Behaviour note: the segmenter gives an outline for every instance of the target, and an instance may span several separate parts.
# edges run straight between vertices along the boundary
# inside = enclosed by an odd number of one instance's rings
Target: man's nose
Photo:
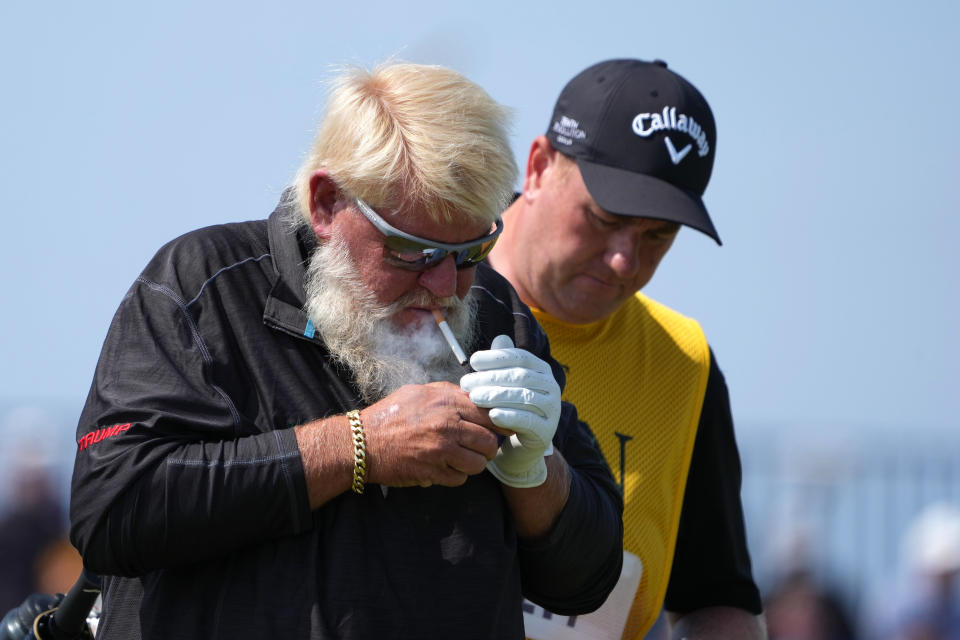
[[[631,279],[637,274],[639,267],[639,246],[640,238],[634,229],[627,229],[613,235],[608,243],[607,262],[609,266],[620,279]]]
[[[422,272],[418,280],[420,284],[438,298],[443,298],[452,296],[456,294],[457,272],[455,261],[453,255],[448,255],[436,265]]]

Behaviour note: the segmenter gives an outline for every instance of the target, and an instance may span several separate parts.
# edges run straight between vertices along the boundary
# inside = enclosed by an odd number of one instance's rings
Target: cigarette
[[[461,366],[467,362],[467,358],[461,346],[458,342],[441,312],[433,308],[432,312],[436,320],[438,326]]]

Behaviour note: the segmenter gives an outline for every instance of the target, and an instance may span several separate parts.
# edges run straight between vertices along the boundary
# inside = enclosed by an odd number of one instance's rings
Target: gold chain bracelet
[[[351,410],[346,413],[350,425],[354,449],[354,460],[352,491],[360,495],[364,492],[366,477],[366,443],[361,418],[358,410]]]

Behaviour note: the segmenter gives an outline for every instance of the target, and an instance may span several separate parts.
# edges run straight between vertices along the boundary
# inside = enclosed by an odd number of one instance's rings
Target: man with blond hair
[[[560,396],[564,378],[541,329],[506,281],[481,263],[502,230],[499,214],[511,194],[516,169],[507,141],[504,110],[476,85],[446,68],[394,63],[370,71],[348,70],[337,81],[314,143],[290,189],[268,220],[228,224],[189,233],[163,247],[125,296],[110,328],[80,422],[71,507],[71,537],[89,569],[105,577],[100,638],[522,638],[522,597],[569,615],[600,607],[621,572],[620,494],[592,436]],[[471,354],[467,368],[455,353],[461,347]]]
[[[488,260],[507,278],[547,332],[554,355],[565,367],[568,383],[564,392],[596,435],[624,493],[624,571],[617,587],[599,612],[569,620],[527,603],[525,609],[530,636],[537,639],[641,640],[665,607],[674,639],[749,640],[764,636],[759,592],[752,576],[739,491],[741,474],[726,384],[699,323],[642,294],[683,224],[720,241],[702,198],[711,174],[716,150],[716,131],[712,111],[700,91],[662,62],[615,58],[589,66],[569,81],[560,94],[546,132],[531,142],[522,192],[504,214],[505,232]]]

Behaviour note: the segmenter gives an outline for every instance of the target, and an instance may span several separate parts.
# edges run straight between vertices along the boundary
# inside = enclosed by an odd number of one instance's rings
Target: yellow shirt
[[[580,418],[591,426],[614,475],[624,491],[624,549],[640,558],[642,565],[641,577],[622,638],[641,639],[660,613],[670,574],[685,486],[710,367],[708,343],[698,323],[639,293],[605,320],[587,325],[563,324],[540,310],[532,310],[549,337],[551,353],[568,371],[564,399],[576,405]]]

